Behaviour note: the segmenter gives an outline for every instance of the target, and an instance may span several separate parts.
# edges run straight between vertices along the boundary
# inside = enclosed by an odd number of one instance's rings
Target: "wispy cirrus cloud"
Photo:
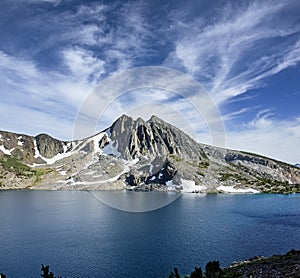
[[[1,128],[16,131],[23,131],[19,126],[24,126],[24,133],[30,121],[30,132],[34,129],[36,133],[44,129],[51,118],[53,122],[63,121],[69,123],[67,128],[63,129],[52,135],[71,140],[74,119],[82,101],[103,78],[115,72],[132,67],[139,58],[149,55],[147,40],[151,33],[142,16],[144,3],[128,4],[114,3],[109,6],[97,3],[89,5],[83,5],[67,10],[47,10],[47,13],[41,12],[31,17],[30,5],[44,3],[44,1],[32,1],[30,2],[13,2],[11,8],[16,14],[20,8],[25,8],[24,17],[19,20],[24,23],[24,30],[31,29],[37,43],[25,51],[4,51],[0,49],[0,78],[1,84],[0,91],[2,98],[0,115],[4,118],[20,118],[19,122],[11,120],[9,125],[5,125]],[[21,43],[31,38],[20,39],[20,43],[16,38],[14,48]],[[44,125],[39,121],[31,121],[34,117],[45,120]],[[39,55],[47,50],[46,62],[43,54]],[[27,111],[28,113],[17,115],[22,112]],[[110,121],[116,119],[111,116]],[[3,109],[9,107],[13,109]],[[57,1],[49,1],[53,3]]]
[[[104,68],[106,62],[96,57],[93,52],[77,47],[73,47],[75,48],[66,49],[62,52],[62,56],[65,67],[66,65],[70,71],[70,76],[79,83],[81,82],[90,83],[91,86],[95,86],[97,81],[99,81],[102,75],[106,74],[106,70]]]
[[[216,11],[215,19],[213,23],[208,24],[200,18],[189,20],[180,15],[180,26],[177,38],[175,40],[175,50],[171,52],[165,61],[165,65],[182,65],[189,73],[198,78],[202,83],[214,96],[217,102],[221,104],[233,97],[246,92],[250,89],[262,86],[264,78],[274,75],[282,70],[295,65],[300,61],[299,50],[299,42],[300,22],[294,18],[286,18],[280,21],[275,20],[279,13],[287,13],[299,5],[295,1],[288,1],[289,5],[280,1],[254,1],[244,5],[234,4],[229,4],[220,11]]]
[[[267,80],[284,70],[297,66],[300,61],[300,46],[299,42],[300,26],[299,17],[295,16],[300,4],[296,1],[252,1],[248,2],[230,3],[215,12],[215,17],[209,21],[201,17],[191,18],[183,11],[172,12],[174,32],[178,35],[173,34],[174,42],[174,49],[165,60],[164,64],[186,71],[197,78],[212,95],[220,109],[224,110],[222,118],[227,128],[226,132],[227,136],[226,146],[232,148],[245,149],[289,161],[299,161],[299,155],[295,150],[300,141],[296,131],[299,126],[298,118],[282,118],[284,111],[277,111],[265,100],[261,103],[255,103],[256,95],[248,94],[251,90],[267,86]],[[209,143],[209,136],[203,134],[200,140]],[[288,94],[288,86],[281,94]],[[230,105],[234,110],[222,109]],[[238,101],[242,105],[236,105]]]
[[[242,129],[231,130],[227,131],[227,146],[229,148],[253,152],[267,156],[294,164],[298,163],[299,159],[299,155],[298,148],[300,140],[300,118],[285,120],[279,120],[271,116],[263,115]]]
[[[229,140],[227,146],[238,148],[246,143],[247,134],[265,143],[270,138],[265,134],[269,127],[274,127],[270,133],[275,132],[276,123],[285,131],[281,133],[294,137],[288,141],[295,149],[298,136],[290,131],[296,126],[298,115],[289,118],[281,111],[281,119],[278,111],[269,103],[267,97],[255,102],[263,93],[259,91],[249,94],[251,90],[269,85],[269,79],[286,70],[298,67],[300,59],[300,23],[298,14],[299,4],[297,0],[277,1],[278,0],[229,2],[217,1],[186,2],[184,6],[180,0],[159,4],[146,1],[113,1],[100,3],[96,1],[16,0],[12,1],[4,0],[0,3],[0,27],[0,35],[3,39],[0,43],[0,89],[1,99],[0,116],[4,119],[20,119],[3,124],[1,128],[17,131],[22,130],[36,133],[44,129],[43,121],[49,126],[48,130],[55,136],[66,139],[71,139],[74,118],[81,104],[97,84],[115,73],[138,66],[162,65],[177,69],[189,74],[202,84],[214,99],[214,107],[220,107],[220,113],[211,113],[206,101],[197,92],[191,91],[182,98],[175,95],[183,89],[179,80],[174,81],[170,76],[159,76],[166,86],[172,81],[171,87],[175,94],[161,90],[146,90],[142,93],[133,92],[115,100],[115,91],[122,85],[117,82],[97,99],[103,101],[113,98],[113,103],[105,116],[106,126],[126,111],[136,116],[156,114],[192,134],[201,142],[212,143],[207,125],[213,125],[221,117],[226,126]],[[253,144],[253,151],[261,152],[257,145]],[[69,128],[62,128],[57,122],[62,122]],[[231,140],[231,135],[235,135],[241,140]],[[197,105],[202,107],[200,112],[194,109]],[[272,157],[276,156],[274,147]],[[50,128],[57,127],[57,132]],[[283,93],[290,93],[286,89]]]
[[[104,61],[94,56],[92,52],[86,50],[78,47],[66,49],[62,52],[62,62],[65,69],[63,72],[51,71],[46,72],[40,69],[34,61],[12,56],[0,51],[0,61],[1,105],[0,114],[2,119],[17,118],[19,121],[6,121],[4,129],[26,133],[26,128],[30,126],[29,131],[35,130],[35,134],[45,129],[45,126],[55,126],[57,122],[67,122],[66,128],[57,130],[53,135],[65,139],[70,139],[72,136],[73,123],[78,109],[85,98],[97,84],[102,75],[107,73],[104,69]],[[40,119],[44,119],[44,124],[42,120],[36,121],[32,121],[33,118]],[[49,128],[49,132],[53,132],[53,128]]]

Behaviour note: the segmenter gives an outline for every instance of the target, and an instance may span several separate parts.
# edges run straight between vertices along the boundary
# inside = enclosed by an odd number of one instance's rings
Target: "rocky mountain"
[[[300,192],[300,170],[295,166],[258,155],[244,152],[223,149],[199,143],[175,127],[153,115],[147,122],[140,118],[135,120],[130,117],[123,115],[113,123],[110,127],[99,133],[86,139],[69,142],[60,141],[45,134],[41,134],[35,137],[26,135],[0,131],[0,187],[4,189],[19,188],[42,189],[92,189],[103,190],[107,189],[154,190],[175,190],[187,192],[221,192],[244,193],[273,192],[283,193]]]

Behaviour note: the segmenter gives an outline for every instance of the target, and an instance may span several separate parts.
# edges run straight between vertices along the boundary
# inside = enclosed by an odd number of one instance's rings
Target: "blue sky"
[[[208,92],[219,110],[226,130],[226,147],[254,152],[292,163],[300,162],[299,144],[300,140],[300,4],[299,0],[275,1],[262,0],[258,1],[123,1],[31,0],[1,0],[0,5],[0,118],[0,129],[35,135],[44,132],[61,139],[72,139],[74,121],[81,104],[98,84],[107,77],[125,70],[143,66],[162,66],[181,71],[196,79]],[[203,121],[193,114],[187,102],[161,90],[145,90],[125,95],[112,103],[98,129],[104,128],[123,113],[146,117],[156,114],[193,135],[200,142],[211,143],[211,137]]]

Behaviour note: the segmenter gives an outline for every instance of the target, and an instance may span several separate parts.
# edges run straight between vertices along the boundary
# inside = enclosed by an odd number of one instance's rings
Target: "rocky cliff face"
[[[60,140],[55,139],[50,136],[46,134],[41,134],[35,137],[37,148],[38,150],[41,155],[42,156],[46,158],[51,158],[60,153],[63,153],[64,151],[64,142],[58,141]]]
[[[24,161],[29,162],[29,163],[34,161],[34,148],[33,137],[27,135],[21,134],[17,134],[9,132],[6,132],[0,131],[0,156],[5,154],[7,155],[11,155],[22,161]]]
[[[187,135],[172,125],[166,123],[153,115],[149,121],[145,121],[139,117],[136,121],[126,115],[122,115],[118,120],[114,122],[110,129],[111,139],[116,142],[118,151],[119,151],[124,159],[133,159],[142,156],[147,156],[152,158],[172,155],[187,159],[202,159],[205,155],[200,145]]]
[[[40,134],[35,137],[22,134],[17,134],[9,132],[0,131],[0,155],[9,155],[14,157],[21,161],[29,164],[38,163],[44,163],[43,158],[49,159],[59,154],[61,154],[71,149],[67,147],[68,143],[55,139],[50,136],[46,134]]]
[[[41,134],[35,137],[5,132],[0,132],[0,187],[5,188],[24,188],[71,189],[121,189],[125,187],[138,190],[179,190],[187,192],[231,192],[235,193],[276,192],[280,193],[295,192],[300,192],[300,169],[294,166],[268,158],[253,154],[231,150],[226,150],[198,143],[175,127],[154,116],[146,122],[139,117],[136,121],[130,117],[123,115],[113,123],[111,127],[94,136],[80,141],[64,142],[53,138],[45,134]]]

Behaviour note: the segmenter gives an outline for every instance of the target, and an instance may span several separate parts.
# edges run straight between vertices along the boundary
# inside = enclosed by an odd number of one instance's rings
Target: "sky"
[[[213,144],[211,125],[216,119],[208,112],[217,108],[219,117],[224,127],[225,147],[253,152],[294,164],[300,162],[300,16],[300,2],[296,0],[222,1],[163,0],[132,1],[43,0],[0,0],[0,129],[8,131],[33,135],[44,133],[63,140],[74,140],[74,124],[85,102],[96,89],[99,100],[110,104],[99,111],[95,131],[108,127],[117,118],[124,113],[136,117],[140,116],[146,119],[155,114],[187,132],[201,143]],[[140,87],[118,96],[115,91],[124,79],[112,78],[136,68],[141,69],[149,66],[160,69],[171,69],[159,77],[167,87]],[[192,92],[182,95],[183,85],[181,77],[177,78],[175,87],[168,74],[175,71],[198,82],[202,89],[201,93]],[[98,86],[107,80],[111,80],[109,89],[97,91]]]

